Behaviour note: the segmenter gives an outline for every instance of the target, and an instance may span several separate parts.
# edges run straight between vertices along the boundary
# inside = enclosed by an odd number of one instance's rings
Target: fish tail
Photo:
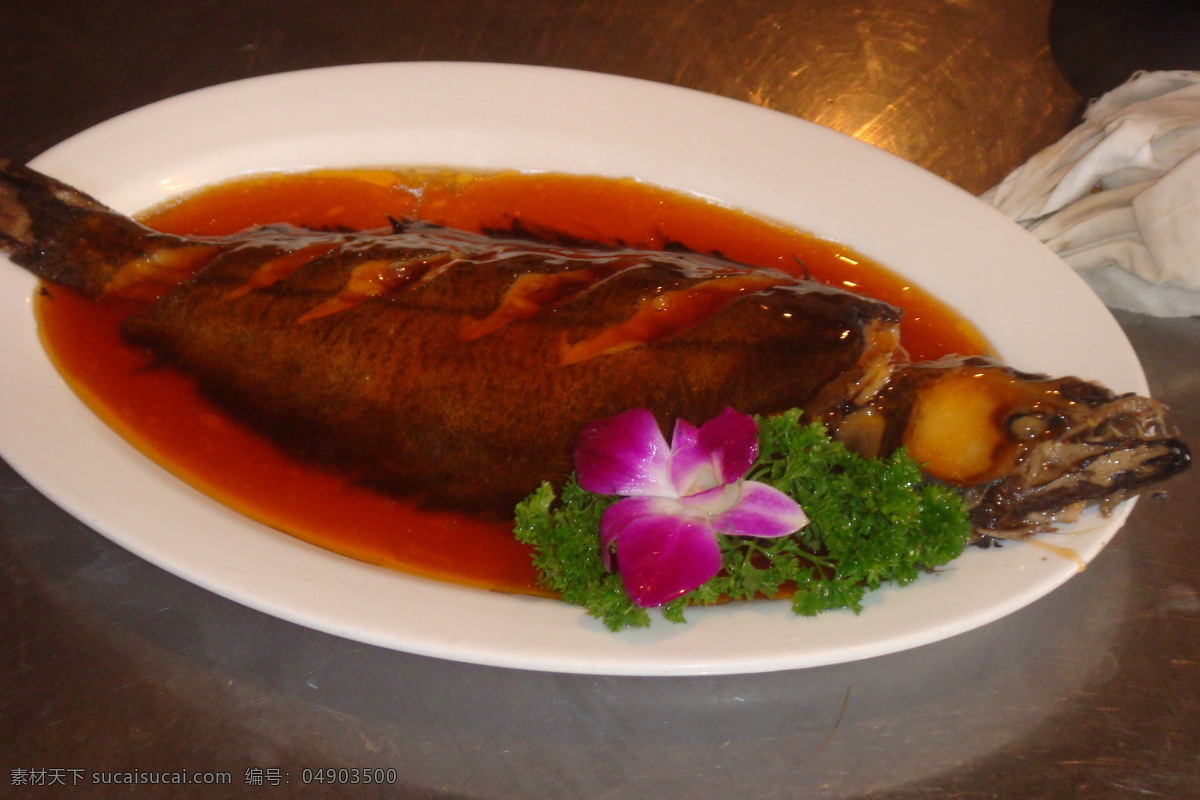
[[[43,279],[78,290],[88,296],[100,296],[123,271],[131,266],[159,261],[162,252],[194,245],[188,240],[158,233],[109,208],[90,196],[31,168],[0,158],[0,249],[8,254],[11,260]]]

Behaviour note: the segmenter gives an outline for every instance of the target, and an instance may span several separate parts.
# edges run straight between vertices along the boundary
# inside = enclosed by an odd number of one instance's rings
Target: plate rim
[[[58,505],[122,547],[192,583],[266,613],[309,627],[392,649],[493,666],[589,674],[666,675],[739,673],[817,666],[876,656],[930,643],[992,622],[1042,597],[1072,576],[1074,564],[1047,570],[1035,585],[991,605],[987,612],[946,620],[923,631],[869,641],[849,639],[822,650],[805,649],[801,633],[830,636],[831,620],[848,621],[848,612],[834,612],[813,620],[790,618],[779,625],[778,610],[756,604],[691,611],[689,627],[703,639],[726,637],[741,626],[747,614],[767,618],[763,633],[779,637],[779,648],[742,655],[704,654],[704,648],[678,644],[691,637],[658,620],[654,629],[612,635],[575,609],[553,601],[491,595],[487,597],[523,622],[481,642],[464,628],[449,635],[417,622],[398,634],[377,618],[357,619],[354,606],[320,590],[321,608],[293,603],[295,586],[322,580],[328,568],[368,593],[387,595],[400,583],[407,603],[471,606],[462,594],[481,592],[352,561],[246,520],[168,475],[97,421],[71,392],[40,370],[37,389],[66,406],[72,430],[84,430],[101,453],[123,452],[121,475],[144,480],[158,497],[156,512],[180,503],[209,522],[246,533],[247,554],[280,553],[297,572],[283,579],[227,563],[207,572],[187,562],[203,555],[192,545],[172,539],[168,548],[146,539],[143,525],[84,482],[98,477],[93,467],[63,483],[54,460],[36,456],[11,422],[0,422],[0,454],[28,481]],[[246,100],[333,85],[376,86],[383,77],[452,84],[452,101],[479,97],[481,89],[511,88],[519,99],[588,95],[591,101],[623,104],[624,113],[646,114],[655,104],[667,103],[685,119],[734,117],[750,129],[740,134],[770,140],[783,132],[822,154],[851,152],[858,168],[876,176],[880,172],[916,187],[930,213],[958,208],[1001,249],[1027,256],[1052,272],[1055,289],[1075,288],[1081,313],[1116,347],[1121,390],[1147,393],[1145,377],[1128,341],[1113,318],[1077,275],[1032,236],[964,191],[895,156],[814,123],[724,97],[653,81],[559,68],[465,62],[404,62],[328,67],[262,76],[203,88],[132,110],[75,135],[30,162],[128,212],[151,205],[145,199],[191,188],[232,158],[235,172],[263,152],[245,140],[203,145],[204,124],[181,146],[197,148],[204,157],[162,173],[153,159],[169,164],[173,151],[161,144],[146,153],[121,153],[101,169],[90,159],[133,130],[154,130],[163,120]],[[734,153],[698,178],[701,195],[742,198],[770,165],[753,162],[754,172],[723,179],[721,171],[752,163]],[[11,292],[23,292],[24,318],[15,347],[6,347],[3,358],[17,368],[14,352],[37,341],[29,302],[35,281],[21,270],[0,269],[0,300],[14,308]],[[916,608],[936,601],[936,587],[970,564],[959,559],[941,575],[902,589],[885,589],[872,595],[865,615],[876,614],[903,591]],[[1083,561],[1090,561],[1115,534],[1133,506],[1125,502],[1111,519],[1088,519],[1069,541],[1086,543]],[[563,627],[572,646],[593,640],[619,644],[573,652],[546,646],[528,626]],[[618,157],[592,154],[592,164],[648,164],[635,139],[618,136]],[[675,188],[699,156],[689,151],[680,168],[651,170],[659,183]],[[326,143],[309,138],[279,157],[302,161],[298,153],[326,152]],[[726,123],[708,141],[718,154],[739,139]],[[122,183],[110,175],[147,154],[151,163]],[[662,136],[678,130],[679,121],[650,116]],[[6,401],[16,396],[14,379],[0,382]],[[587,141],[588,131],[570,127],[568,141]],[[355,141],[379,149],[374,130]],[[445,112],[457,124],[470,123],[456,108]],[[1033,558],[1018,568],[1036,570],[1047,561]],[[465,132],[462,147],[485,147]],[[552,149],[543,163],[553,167],[561,153]],[[519,131],[521,123],[488,108]],[[873,257],[881,257],[857,242],[848,243]],[[440,152],[436,142],[422,140],[430,153]],[[721,195],[722,186],[740,190]],[[458,88],[467,78],[471,91]]]

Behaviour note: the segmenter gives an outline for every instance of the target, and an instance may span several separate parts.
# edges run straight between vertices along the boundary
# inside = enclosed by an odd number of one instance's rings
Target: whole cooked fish
[[[1072,378],[1053,381],[980,360],[908,365],[898,336],[899,310],[890,305],[776,272],[691,253],[606,248],[504,235],[488,237],[409,221],[375,233],[322,232],[274,225],[227,237],[183,237],[153,232],[66,185],[24,167],[4,163],[0,168],[0,247],[41,278],[98,298],[113,295],[146,298],[146,308],[124,322],[123,336],[192,374],[206,394],[298,455],[337,467],[356,479],[398,493],[421,494],[429,503],[508,515],[514,503],[543,481],[559,482],[571,469],[571,448],[585,423],[634,407],[650,407],[664,425],[676,418],[705,420],[729,406],[747,413],[772,413],[799,406],[850,444],[872,455],[907,445],[937,478],[965,487],[981,529],[1022,534],[1071,515],[1087,502],[1114,503],[1186,467],[1190,456],[1153,399],[1116,397],[1102,387]]]

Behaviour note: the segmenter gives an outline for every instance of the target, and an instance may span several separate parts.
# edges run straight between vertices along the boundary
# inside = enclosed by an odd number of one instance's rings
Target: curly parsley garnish
[[[918,465],[901,450],[881,460],[859,456],[830,438],[821,424],[801,424],[799,411],[759,418],[759,456],[746,477],[780,489],[800,503],[812,522],[795,534],[775,539],[720,536],[722,568],[716,578],[660,608],[666,619],[683,623],[685,607],[761,597],[788,596],[795,612],[806,616],[841,607],[860,612],[865,594],[888,583],[903,585],[959,556],[972,534],[964,503],[954,490],[925,481]],[[534,550],[533,563],[544,586],[603,622],[612,630],[650,625],[650,613],[629,600],[618,573],[608,571],[602,561],[597,533],[602,512],[618,498],[583,491],[572,474],[558,496],[545,484],[516,507],[515,536]]]

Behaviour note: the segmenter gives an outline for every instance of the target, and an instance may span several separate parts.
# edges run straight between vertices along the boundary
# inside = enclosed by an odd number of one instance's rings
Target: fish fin
[[[104,205],[94,198],[36,170],[0,158],[0,250],[7,252],[12,260],[43,279],[78,290],[89,296],[101,295],[109,283],[126,265],[156,258],[164,249],[196,244],[190,240],[155,232]]]

